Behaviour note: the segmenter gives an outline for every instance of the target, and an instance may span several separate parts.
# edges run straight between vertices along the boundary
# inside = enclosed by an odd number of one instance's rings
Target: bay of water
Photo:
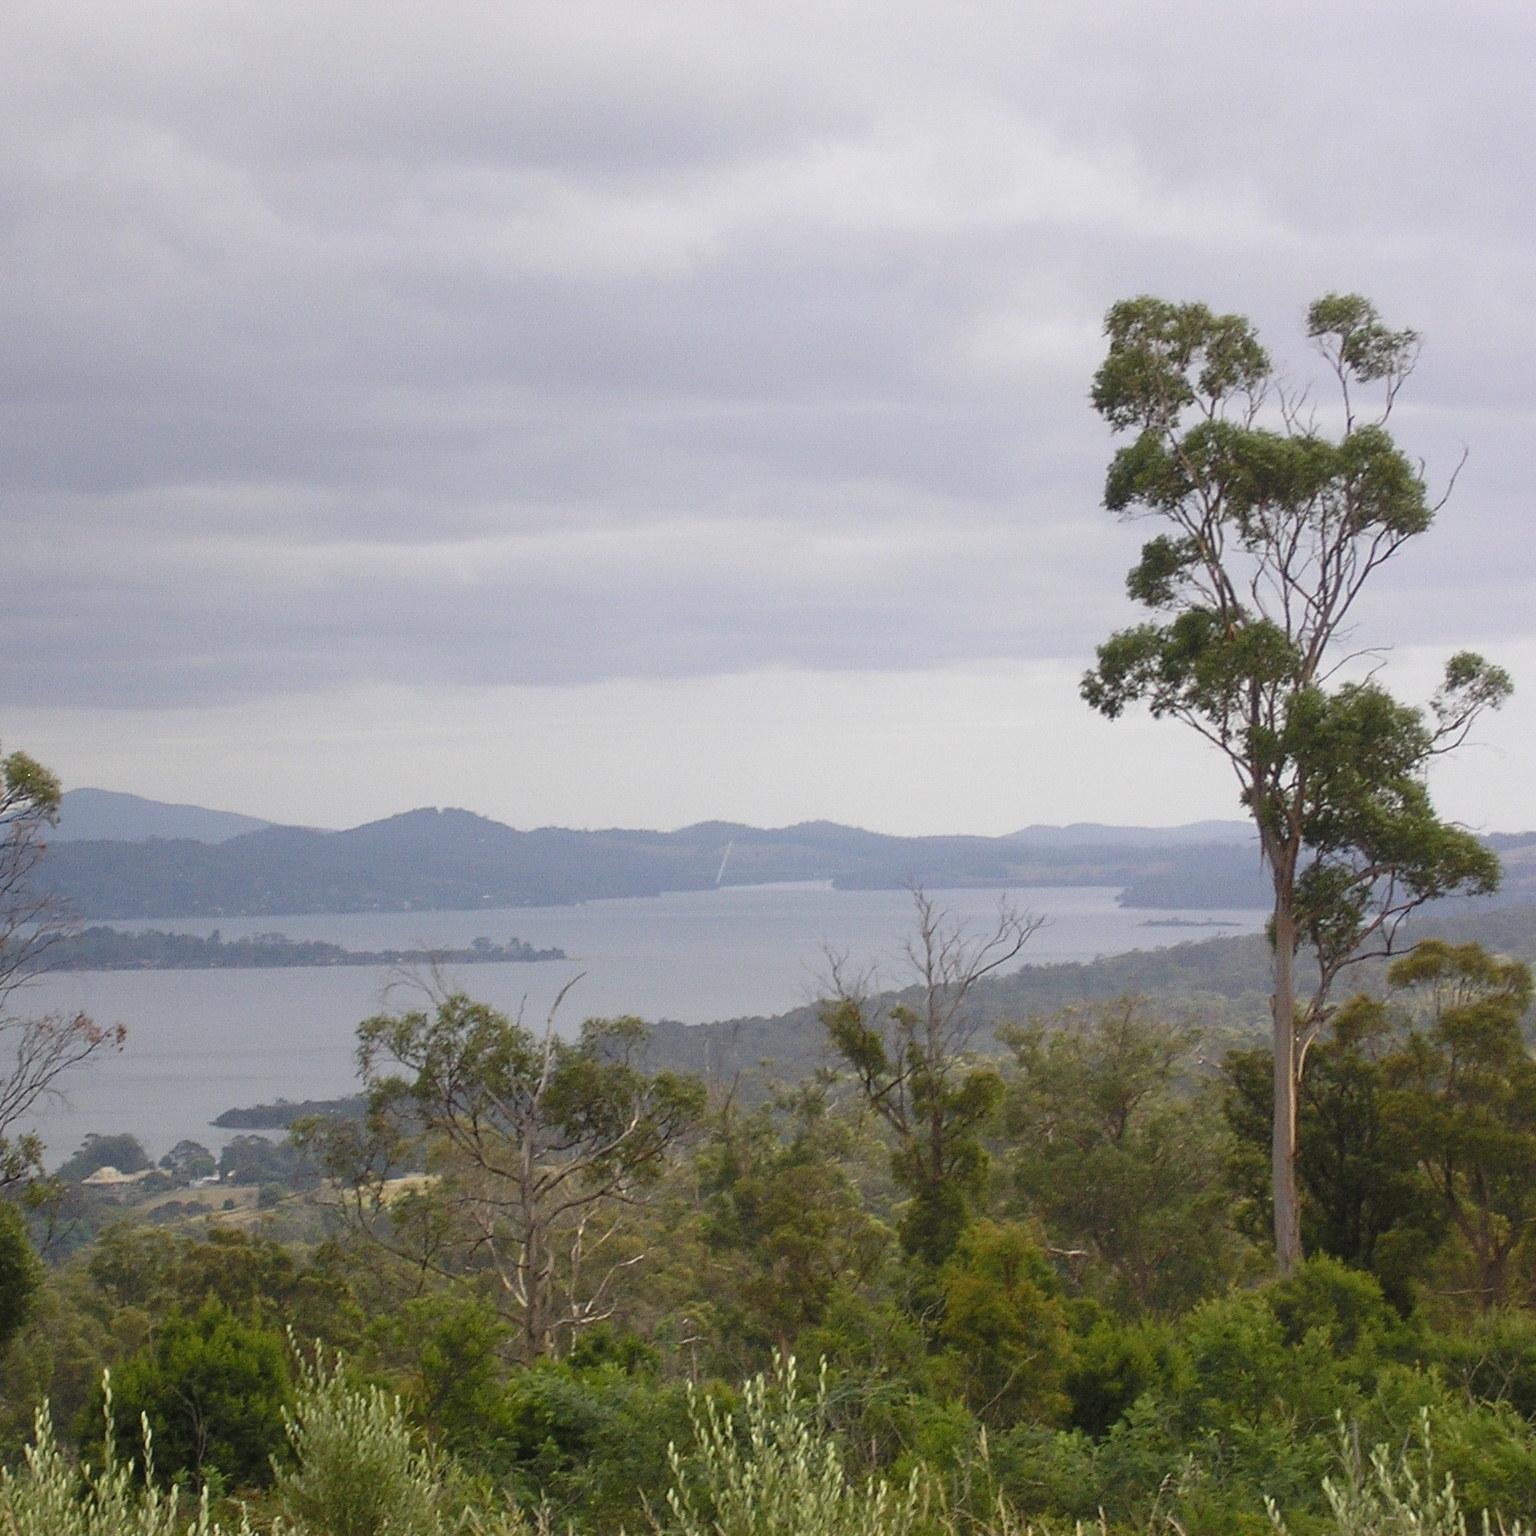
[[[881,986],[908,983],[901,947],[913,930],[912,898],[905,891],[838,891],[823,885],[770,885],[591,902],[571,907],[180,920],[117,924],[233,938],[271,931],[360,950],[465,948],[478,936],[564,949],[568,962],[475,964],[449,971],[450,982],[541,1029],[558,989],[579,975],[556,1021],[563,1033],[573,1033],[583,1018],[627,1013],[692,1022],[785,1012],[818,996],[830,949],[860,968],[874,966]],[[306,967],[239,970],[77,972],[38,977],[16,1003],[28,1013],[84,1010],[101,1024],[126,1024],[129,1042],[120,1054],[95,1059],[63,1081],[63,1094],[39,1107],[31,1119],[57,1163],[90,1131],[135,1133],[155,1157],[185,1136],[218,1148],[231,1134],[208,1124],[226,1108],[276,1100],[339,1097],[357,1088],[353,1035],[360,1019],[394,1006],[415,1006],[423,994],[388,967]],[[1078,960],[1259,928],[1263,914],[1250,911],[1171,913],[1118,907],[1115,888],[1050,888],[930,892],[952,921],[983,933],[1003,900],[1046,919],[1018,964]],[[1196,917],[1215,919],[1209,926],[1184,925]],[[1179,927],[1146,926],[1173,916]]]

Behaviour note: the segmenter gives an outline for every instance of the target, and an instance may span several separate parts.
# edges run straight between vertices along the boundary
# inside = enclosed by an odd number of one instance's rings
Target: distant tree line
[[[157,930],[127,931],[105,926],[93,926],[58,939],[48,953],[47,964],[51,970],[274,968],[325,966],[420,966],[439,964],[560,961],[569,958],[559,947],[537,948],[515,937],[501,944],[481,936],[464,948],[354,950],[320,940],[296,940],[275,932],[225,940],[218,930],[206,936]]]

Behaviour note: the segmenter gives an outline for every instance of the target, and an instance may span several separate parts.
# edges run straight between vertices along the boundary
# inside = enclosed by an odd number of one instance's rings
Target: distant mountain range
[[[66,790],[61,798],[59,823],[49,836],[52,842],[98,840],[145,841],[152,838],[187,839],[219,844],[233,837],[267,827],[270,823],[254,817],[190,805],[161,802],[126,793],[92,788]]]
[[[1011,840],[1039,847],[1128,847],[1149,849],[1213,845],[1252,847],[1255,837],[1252,823],[1239,820],[1206,820],[1173,827],[1132,827],[1083,822],[1061,826],[1033,825],[1009,835]]]
[[[61,825],[74,814],[76,837],[56,839],[42,868],[55,893],[83,918],[147,918],[480,908],[539,905],[776,881],[830,881],[843,888],[1069,885],[1120,885],[1127,905],[1190,909],[1264,905],[1265,888],[1251,832],[1243,822],[1204,822],[1170,830],[1103,826],[1031,827],[1000,837],[958,836],[895,837],[821,821],[774,829],[710,821],[671,832],[627,830],[516,829],[462,809],[419,809],[338,832],[258,824],[230,833],[230,823],[251,819],[83,789],[67,796]],[[1517,892],[1536,896],[1536,834],[1498,839]],[[81,838],[77,829],[92,817],[113,835]],[[201,828],[203,836],[150,830],[166,826]]]

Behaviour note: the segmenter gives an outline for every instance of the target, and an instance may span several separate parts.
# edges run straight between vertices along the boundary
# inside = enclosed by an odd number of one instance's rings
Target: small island
[[[513,936],[502,944],[479,936],[467,948],[352,950],[326,941],[293,939],[276,932],[225,940],[217,930],[207,937],[152,929],[133,932],[97,925],[60,939],[48,952],[49,970],[147,970],[345,966],[399,966],[561,961],[569,957],[557,947],[539,949]]]
[[[335,1116],[361,1119],[366,1107],[366,1098],[361,1093],[342,1098],[295,1101],[279,1098],[276,1102],[228,1109],[217,1116],[210,1124],[220,1128],[247,1130],[287,1130],[299,1120]]]

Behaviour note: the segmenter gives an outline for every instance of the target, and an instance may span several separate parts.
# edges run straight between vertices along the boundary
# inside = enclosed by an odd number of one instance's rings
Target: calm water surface
[[[326,940],[357,950],[464,948],[477,936],[563,948],[571,961],[462,966],[449,977],[482,1000],[541,1025],[558,989],[580,972],[558,1022],[569,1033],[585,1017],[625,1013],[690,1022],[782,1012],[816,997],[828,947],[875,968],[882,983],[904,984],[901,945],[912,927],[912,898],[903,891],[846,892],[819,885],[775,885],[591,902],[573,907],[157,921],[119,925],[234,937],[266,932]],[[85,1010],[101,1023],[125,1023],[130,1037],[122,1054],[95,1061],[66,1081],[65,1095],[33,1116],[56,1162],[90,1131],[133,1131],[155,1156],[186,1135],[217,1148],[228,1136],[207,1123],[229,1106],[340,1095],[355,1089],[354,1032],[359,1019],[411,998],[399,975],[384,968],[325,967],[289,969],[67,973],[39,979],[25,997],[26,1011]],[[1020,963],[1078,960],[1238,931],[1218,926],[1147,927],[1148,919],[1208,917],[1257,931],[1262,914],[1247,911],[1174,914],[1118,908],[1115,888],[1051,888],[931,892],[953,920],[982,931],[1003,898],[1048,920]]]

